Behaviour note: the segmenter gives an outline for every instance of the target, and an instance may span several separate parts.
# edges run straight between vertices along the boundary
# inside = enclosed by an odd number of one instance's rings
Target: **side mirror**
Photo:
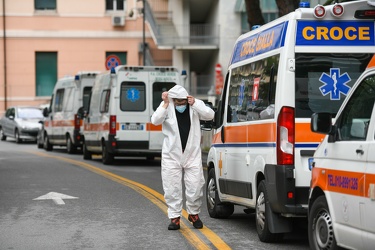
[[[325,134],[330,134],[330,135],[334,133],[334,131],[332,123],[332,115],[329,113],[314,113],[311,117],[311,124],[310,122],[311,131],[313,132]]]
[[[200,121],[201,129],[201,130],[206,131],[211,131],[213,128],[213,123],[215,122],[211,121]]]
[[[202,121],[202,120],[200,121],[201,129],[204,131],[211,131],[213,129],[214,125],[214,118],[213,120],[207,121]],[[205,105],[215,111],[214,106],[213,108],[212,102],[205,102]]]
[[[83,106],[79,108],[77,112],[78,117],[81,119],[83,119],[84,118],[86,114]]]
[[[48,117],[48,116],[50,112],[49,108],[47,107],[46,106],[43,110],[43,115],[44,117]]]

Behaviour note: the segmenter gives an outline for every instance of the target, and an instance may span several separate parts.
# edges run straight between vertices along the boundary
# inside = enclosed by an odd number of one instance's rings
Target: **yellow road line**
[[[163,195],[152,189],[142,184],[128,179],[104,170],[87,163],[60,156],[55,156],[44,153],[31,151],[30,153],[46,157],[58,159],[62,161],[68,162],[78,166],[80,166],[90,171],[112,180],[133,189],[137,192],[141,194],[148,199],[157,206],[165,213],[167,214],[167,207]],[[181,219],[181,224],[183,227],[179,230],[182,234],[190,243],[193,246],[197,249],[205,250],[210,248],[207,244],[198,237],[196,233],[191,230]],[[203,234],[217,249],[231,249],[222,239],[211,230],[205,226],[198,231]],[[183,209],[182,216],[187,220],[188,215],[187,211]]]

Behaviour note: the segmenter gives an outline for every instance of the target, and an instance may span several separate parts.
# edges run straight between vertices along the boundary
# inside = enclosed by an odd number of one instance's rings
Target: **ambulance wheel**
[[[87,160],[91,160],[92,159],[92,155],[90,151],[89,152],[86,146],[85,142],[83,142],[82,149],[83,159]]]
[[[234,205],[229,203],[222,203],[219,198],[216,181],[215,175],[215,171],[212,167],[212,169],[210,169],[208,174],[206,188],[206,197],[208,213],[209,213],[210,217],[215,218],[227,218],[233,214],[234,210]]]
[[[324,196],[320,196],[312,203],[311,209],[309,213],[308,226],[308,236],[310,248],[314,250],[321,249],[341,249],[337,245],[334,234],[332,218],[331,217],[326,199]]]
[[[1,141],[5,141],[6,139],[6,135],[5,137],[4,132],[1,126],[0,128],[0,137]]]
[[[113,164],[114,160],[114,155],[112,153],[108,152],[108,150],[105,144],[105,142],[103,142],[102,145],[102,160],[103,164],[108,165],[109,165]]]
[[[259,184],[258,186],[256,204],[255,221],[256,219],[256,227],[259,239],[263,242],[274,242],[278,241],[282,239],[283,235],[282,233],[271,233],[269,229],[269,226],[267,220],[267,206],[268,196],[266,187],[265,182],[263,179]]]
[[[50,144],[48,135],[46,134],[44,135],[44,139],[43,148],[47,151],[52,151],[53,147],[53,146],[54,145]]]
[[[66,137],[66,143],[67,153],[72,154],[76,152],[76,148],[73,143],[71,139],[69,133]]]

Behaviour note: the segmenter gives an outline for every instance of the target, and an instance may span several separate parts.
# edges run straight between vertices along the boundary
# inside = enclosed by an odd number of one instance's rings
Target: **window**
[[[36,96],[51,96],[56,82],[57,82],[57,52],[36,52],[35,58],[36,70]]]
[[[65,99],[66,97],[65,103],[66,103],[64,112],[65,111],[71,111],[69,112],[73,111],[74,98],[75,92],[73,89],[74,88],[67,88],[66,90]]]
[[[375,100],[375,76],[369,76],[361,82],[361,83],[355,91],[346,105],[345,108],[341,114],[342,114],[337,123],[338,138],[337,139],[342,141],[355,140],[366,140],[368,126],[369,124]]]
[[[56,94],[54,102],[54,112],[61,112],[63,107],[64,95],[64,91],[65,93],[64,89],[58,89],[56,92]]]
[[[278,18],[279,14],[279,10],[277,6],[276,1],[272,0],[265,0],[267,1],[262,0],[264,1],[259,1],[260,6],[265,23],[271,22],[272,21]]]
[[[106,0],[106,10],[111,10],[109,11],[113,10],[114,11],[125,10],[125,8],[124,8],[126,0]]]
[[[175,83],[171,82],[155,82],[153,85],[152,97],[153,101],[153,110],[156,110],[159,106],[162,100],[161,96],[164,91],[167,91],[174,86],[175,86]]]
[[[145,83],[141,82],[124,82],[121,84],[120,103],[120,109],[123,111],[144,111],[146,108],[146,98]]]
[[[110,92],[110,90],[104,90],[102,93],[100,101],[100,111],[101,113],[105,113],[108,112],[109,108]]]
[[[88,110],[89,106],[89,103],[91,92],[92,87],[85,87],[83,90],[83,98],[82,96],[83,104],[83,108],[84,110]]]
[[[374,54],[351,54],[345,53],[341,54],[321,53],[306,53],[302,54],[296,54],[295,89],[295,113],[297,118],[310,118],[313,113],[324,112],[328,112],[335,116],[338,111],[348,92],[360,75],[366,68],[373,55]],[[340,81],[340,88],[335,91],[335,86],[331,84],[334,78]],[[327,92],[324,91],[327,87]]]
[[[19,108],[18,111],[18,116],[19,118],[32,119],[43,119],[44,117],[41,110],[37,108]]]
[[[274,117],[274,108],[275,98],[276,80],[277,68],[279,60],[279,56],[277,55],[245,65],[233,69],[231,73],[228,97],[228,122],[240,122],[256,120],[270,119]]]
[[[9,108],[6,112],[6,117],[10,118],[12,116],[14,119],[15,113],[15,109],[13,108]]]
[[[34,0],[35,8],[35,10],[56,10],[56,0]]]

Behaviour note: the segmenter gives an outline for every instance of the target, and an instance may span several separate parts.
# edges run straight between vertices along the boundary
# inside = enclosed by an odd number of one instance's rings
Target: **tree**
[[[261,25],[265,24],[265,23],[260,6],[260,0],[245,0],[245,1],[247,16],[248,23],[250,28],[255,25]],[[279,17],[280,17],[293,11],[299,7],[300,0],[275,0],[279,10]]]

